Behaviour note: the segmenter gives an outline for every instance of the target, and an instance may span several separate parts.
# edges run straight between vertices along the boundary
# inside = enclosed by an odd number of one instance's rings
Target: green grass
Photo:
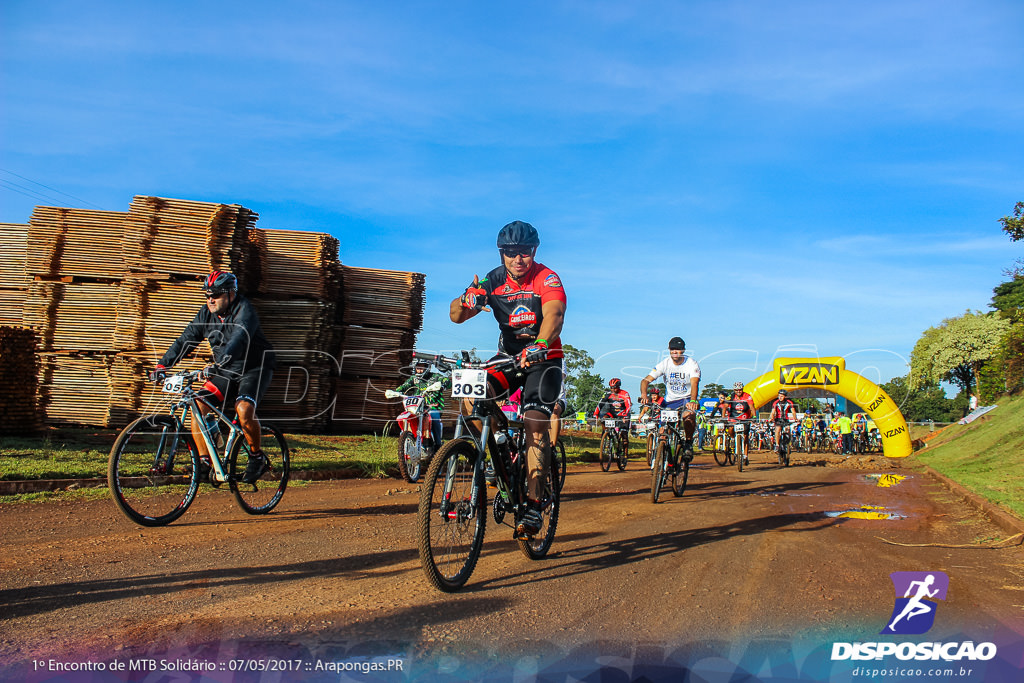
[[[1019,516],[1024,518],[1024,394],[1013,398],[1003,397],[997,401],[999,407],[969,425],[952,425],[928,442],[928,446],[917,453],[917,459],[969,489]]]

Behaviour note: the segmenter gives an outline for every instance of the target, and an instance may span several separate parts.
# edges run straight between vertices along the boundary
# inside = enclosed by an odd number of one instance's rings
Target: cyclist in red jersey
[[[782,453],[782,442],[781,437],[783,428],[792,420],[796,420],[796,411],[794,402],[788,398],[788,392],[784,389],[780,389],[776,400],[773,405],[770,415],[770,421],[774,422],[775,430],[775,440],[777,451]]]
[[[502,228],[496,238],[502,264],[480,279],[477,275],[461,296],[450,303],[450,319],[458,325],[474,317],[482,310],[492,311],[500,329],[498,352],[519,358],[518,366],[515,370],[488,371],[489,396],[500,398],[521,387],[523,391],[522,407],[527,449],[528,475],[528,509],[516,524],[517,534],[530,536],[538,532],[542,523],[540,512],[540,476],[546,467],[550,450],[550,418],[561,391],[563,350],[560,338],[566,307],[566,297],[559,275],[534,259],[540,240],[536,229],[527,222],[513,221]]]
[[[610,391],[599,403],[593,415],[598,418],[610,417],[624,420],[624,428],[621,433],[620,440],[625,444],[628,440],[628,436],[630,424],[631,399],[629,393],[621,388],[621,380],[613,377],[609,382]]]

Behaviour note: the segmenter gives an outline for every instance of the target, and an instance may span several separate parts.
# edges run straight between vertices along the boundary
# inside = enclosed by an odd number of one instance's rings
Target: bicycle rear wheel
[[[199,468],[198,455],[190,433],[170,414],[142,417],[129,425],[118,435],[112,447],[108,462],[108,485],[114,502],[129,519],[144,526],[163,526],[179,518],[193,502],[198,489],[198,479],[193,475]]]
[[[601,438],[600,447],[600,461],[602,470],[606,472],[610,469],[612,461],[615,456],[615,450],[613,442],[613,436],[609,431],[605,431]]]
[[[667,473],[668,445],[666,440],[660,440],[657,447],[652,474],[652,481],[650,497],[652,503],[657,503],[659,498],[661,489],[665,481]]]
[[[557,463],[552,456],[540,482],[541,500],[541,511],[542,525],[539,531],[531,537],[521,537],[517,539],[520,549],[529,559],[536,560],[545,557],[553,541],[556,531],[558,519],[560,494],[553,477],[556,473]]]
[[[447,442],[433,457],[424,481],[418,508],[418,545],[421,564],[428,579],[435,587],[444,592],[454,592],[463,586],[475,568],[482,546],[486,522],[486,490],[481,481],[474,481],[477,477],[475,467],[477,455],[475,444],[466,438]],[[472,506],[473,490],[477,489],[477,506]]]
[[[269,513],[280,501],[286,488],[290,474],[290,456],[287,444],[283,436],[277,428],[266,424],[261,424],[261,448],[270,465],[257,480],[250,484],[242,481],[252,451],[244,438],[237,438],[228,459],[228,466],[230,487],[240,507],[246,512],[253,515]]]

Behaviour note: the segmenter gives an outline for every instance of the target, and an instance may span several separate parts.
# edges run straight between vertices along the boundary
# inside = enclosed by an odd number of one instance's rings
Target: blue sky
[[[1024,3],[1010,1],[768,2],[213,2],[6,2],[0,8],[0,222],[26,222],[36,204],[125,210],[136,193],[241,204],[259,212],[261,227],[319,230],[338,236],[345,264],[426,272],[428,295],[421,349],[494,348],[497,326],[481,317],[459,327],[447,320],[447,302],[497,263],[494,235],[510,219],[531,221],[541,233],[540,260],[561,274],[570,298],[564,340],[591,353],[604,377],[621,376],[631,393],[673,335],[681,335],[704,368],[704,381],[750,380],[779,355],[847,355],[849,368],[880,381],[905,373],[910,350],[923,330],[967,309],[986,309],[994,287],[1024,249],[1004,236],[996,220],[1024,198],[1024,48]]]

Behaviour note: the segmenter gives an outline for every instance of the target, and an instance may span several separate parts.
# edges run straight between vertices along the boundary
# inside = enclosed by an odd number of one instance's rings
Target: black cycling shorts
[[[273,368],[265,367],[248,370],[239,377],[228,377],[223,375],[211,374],[202,388],[204,393],[213,403],[220,403],[222,412],[232,412],[237,402],[246,401],[258,406],[270,385],[273,374]]]
[[[550,417],[561,393],[562,381],[562,359],[549,359],[525,369],[511,368],[504,370],[488,370],[488,383],[491,396],[499,400],[504,399],[519,388],[523,389],[521,404],[523,414],[532,410],[541,412]],[[505,356],[495,356],[493,360]]]

